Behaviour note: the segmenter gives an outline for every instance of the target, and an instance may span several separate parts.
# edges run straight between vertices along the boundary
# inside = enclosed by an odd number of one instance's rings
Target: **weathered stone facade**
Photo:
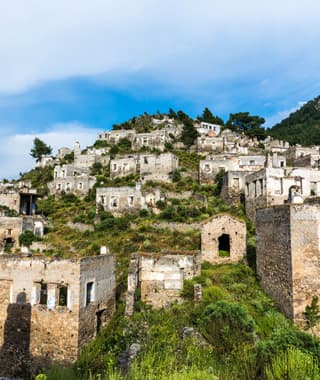
[[[20,217],[0,217],[0,253],[3,253],[3,250],[8,247],[17,248],[19,247],[19,235],[26,231],[31,231],[37,236],[42,237],[44,229],[44,222],[40,216],[22,216]]]
[[[44,367],[53,362],[71,363],[76,360],[80,349],[93,338],[100,327],[110,319],[115,307],[115,264],[113,255],[104,255],[79,259],[65,260],[56,260],[45,257],[24,258],[11,256],[0,256],[0,342],[1,346],[0,355],[0,376],[21,377],[27,380],[39,367]]]
[[[131,187],[127,186],[123,187],[119,187],[97,188],[96,193],[96,202],[97,208],[103,207],[104,210],[109,211],[116,215],[128,212],[136,211],[150,207],[155,207],[157,201],[165,199],[164,198],[159,189],[154,189],[147,191],[141,191],[141,184],[137,183],[136,187]]]
[[[157,149],[161,151],[165,150],[165,143],[173,141],[172,140],[172,139],[166,131],[162,130],[157,130],[147,133],[138,133],[133,137],[132,142],[132,149],[135,150],[139,150],[144,147],[147,147],[151,149]]]
[[[217,124],[215,124],[204,122],[199,122],[201,123],[196,123],[195,126],[196,129],[200,135],[208,135],[209,133],[213,135],[212,138],[213,136],[217,136],[219,135],[221,130],[221,126]]]
[[[304,315],[305,307],[310,304],[313,296],[320,296],[320,264],[319,260],[320,254],[319,248],[320,244],[320,203],[310,204],[306,200],[304,204],[289,204],[270,207],[257,210],[256,224],[257,244],[257,271],[263,288],[273,299],[281,310],[299,326],[304,326]]]
[[[259,170],[263,168],[265,164],[265,156],[253,155],[244,156],[240,155],[228,155],[214,155],[209,157],[205,160],[201,160],[199,166],[199,171],[200,183],[214,183],[216,176],[220,170],[229,171],[239,171],[254,172]]]
[[[135,130],[113,130],[109,131],[103,132],[98,135],[98,140],[102,140],[106,141],[110,144],[117,144],[120,140],[125,138],[131,141],[136,132]]]
[[[145,153],[147,154],[140,154],[128,155],[124,157],[118,157],[110,161],[110,174],[111,178],[121,177],[133,174],[138,174],[142,182],[145,182],[149,180],[165,182],[171,182],[173,173],[178,167],[179,162],[178,157],[171,153],[153,154]]]
[[[207,261],[213,264],[232,263],[238,262],[244,259],[246,254],[246,226],[245,222],[235,217],[228,214],[219,214],[204,222],[202,222],[201,239],[201,261]]]
[[[70,192],[75,194],[79,196],[83,196],[88,194],[89,190],[93,187],[96,181],[95,177],[89,175],[89,169],[85,167],[78,167],[69,164],[65,164],[61,166],[59,165],[54,168],[54,180],[48,184],[50,194],[56,194],[58,195],[65,192],[66,193]]]
[[[73,163],[76,168],[83,168],[90,169],[95,163],[99,163],[103,166],[107,166],[109,163],[110,159],[110,155],[107,154],[108,149],[104,148],[98,149],[92,149],[94,148],[89,149],[84,153],[81,152],[80,145],[77,141],[74,148],[74,163]]]
[[[136,288],[140,285],[141,295],[141,300],[151,305],[155,308],[159,308],[171,305],[172,303],[181,301],[180,293],[183,287],[183,281],[186,279],[191,279],[195,276],[200,274],[200,256],[198,252],[174,253],[153,254],[145,253],[134,254],[131,260],[130,269],[128,277],[128,282],[127,305],[126,311],[129,316],[133,311],[133,299]]]
[[[0,186],[0,206],[5,206],[14,211],[18,214],[29,215],[34,215],[36,212],[36,199],[42,196],[38,194],[36,189],[32,189],[21,184],[22,186],[18,184],[9,184],[7,185]]]
[[[290,189],[297,187],[303,199],[312,195],[320,195],[320,171],[306,168],[277,168],[267,167],[246,177],[245,201],[246,213],[249,218],[254,221],[256,213],[256,209],[285,203],[288,199],[290,194]]]

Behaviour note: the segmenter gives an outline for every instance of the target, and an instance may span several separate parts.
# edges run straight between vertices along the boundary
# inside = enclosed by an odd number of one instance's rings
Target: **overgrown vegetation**
[[[204,263],[201,275],[190,281],[186,281],[183,293],[186,302],[156,312],[140,302],[136,304],[136,312],[130,320],[123,317],[124,304],[120,303],[117,311],[110,325],[101,331],[97,338],[84,349],[74,367],[65,370],[57,367],[48,372],[48,380],[63,379],[168,379],[208,379],[243,380],[260,379],[265,380],[286,379],[319,379],[320,342],[316,339],[314,343],[310,335],[300,331],[278,311],[274,308],[271,300],[261,290],[252,270],[243,264],[214,266]],[[123,375],[117,368],[119,357],[133,343],[139,343],[141,348],[128,373]],[[195,306],[193,302],[193,286],[196,282],[203,285],[203,301]]]
[[[320,96],[319,96],[305,104],[299,109],[291,114],[285,119],[266,132],[275,138],[287,141],[291,144],[314,145],[320,145]]]

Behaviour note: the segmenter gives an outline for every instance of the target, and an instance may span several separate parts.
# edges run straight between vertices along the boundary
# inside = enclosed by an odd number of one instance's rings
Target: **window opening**
[[[41,283],[40,290],[40,301],[39,303],[43,305],[47,305],[47,300],[48,296],[47,285],[46,283]]]
[[[93,296],[94,284],[93,282],[89,282],[88,284],[87,282],[87,287],[86,291],[87,289],[86,296],[86,305],[91,304],[89,303],[93,302]]]
[[[61,306],[67,306],[67,302],[68,290],[67,286],[60,286],[59,289],[59,296],[58,305]]]

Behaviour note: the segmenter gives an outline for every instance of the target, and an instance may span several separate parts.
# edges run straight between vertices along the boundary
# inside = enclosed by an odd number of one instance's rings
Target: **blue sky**
[[[14,177],[33,166],[33,162],[29,154],[33,138],[37,135],[56,149],[62,146],[72,146],[77,139],[84,146],[94,142],[96,134],[101,130],[110,129],[112,125],[144,112],[167,111],[169,107],[183,110],[193,116],[198,115],[206,105],[214,112],[225,119],[233,112],[246,111],[266,117],[266,126],[271,126],[307,101],[318,95],[320,82],[319,24],[320,4],[317,0],[284,0],[280,1],[227,0],[223,2],[215,0],[116,0],[83,0],[27,1],[12,0],[0,3],[0,135],[2,143],[0,154],[0,177]]]

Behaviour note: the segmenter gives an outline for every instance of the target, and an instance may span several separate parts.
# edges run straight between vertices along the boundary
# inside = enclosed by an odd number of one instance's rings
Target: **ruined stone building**
[[[31,231],[35,236],[42,237],[44,232],[44,222],[41,216],[18,216],[16,217],[0,216],[0,255],[7,249],[15,249],[19,247],[19,236],[23,233],[27,231]]]
[[[219,214],[214,216],[208,220],[201,223],[201,260],[209,262],[213,264],[234,263],[238,262],[244,259],[246,255],[246,225],[244,221],[228,214]]]
[[[57,159],[62,160],[65,156],[70,154],[72,153],[72,149],[71,149],[67,147],[62,147],[58,149],[56,157]]]
[[[36,162],[35,167],[38,168],[44,168],[48,166],[54,166],[57,162],[57,161],[54,157],[50,156],[43,156],[38,160]]]
[[[289,144],[288,142],[276,139],[271,138],[273,137],[268,136],[265,140],[262,141],[266,151],[268,151],[272,153],[275,153],[286,154],[289,148]]]
[[[128,212],[133,212],[150,207],[152,208],[156,207],[156,202],[165,198],[158,188],[146,191],[142,191],[140,183],[136,183],[136,187],[131,187],[127,186],[123,187],[101,187],[96,189],[96,201],[97,209],[102,208],[106,211],[112,212],[115,215],[119,215]]]
[[[241,160],[239,170],[228,170],[225,174],[223,179],[223,183],[220,196],[228,203],[235,205],[245,202],[245,186],[247,182],[247,176],[261,169],[262,165],[258,165],[260,157],[260,164],[262,164],[262,156],[256,156],[257,158],[255,160],[251,160],[253,156],[245,156]],[[275,153],[271,157],[268,153],[265,165],[269,165],[270,167],[277,168],[286,166],[286,160],[284,156],[281,156]]]
[[[256,217],[256,226],[257,244],[256,248],[257,258],[257,272],[263,288],[273,299],[282,312],[300,326],[304,325],[303,313],[307,305],[311,304],[313,295],[320,297],[320,265],[319,261],[320,253],[320,209],[319,198],[316,203],[306,200],[304,204],[287,204],[258,209]]]
[[[135,150],[139,150],[143,148],[158,149],[156,150],[164,151],[166,142],[167,143],[172,142],[172,138],[169,135],[165,130],[157,130],[147,133],[136,133],[132,140],[132,149]]]
[[[195,276],[200,274],[200,256],[198,252],[191,252],[179,253],[175,252],[173,253],[163,253],[159,254],[145,253],[138,253],[132,255],[129,268],[128,281],[128,287],[126,303],[126,314],[130,316],[133,312],[133,308],[135,292],[139,289],[141,293],[141,300],[157,309],[171,305],[172,303],[181,301],[180,293],[183,288],[183,282],[187,279],[191,279]]]
[[[231,155],[223,154],[225,155],[214,155],[210,156],[205,160],[201,160],[199,164],[199,171],[200,183],[214,183],[216,175],[218,174],[220,170],[224,170],[225,172],[234,171],[254,172],[263,168],[265,164],[265,156],[260,155],[249,155],[245,156]]]
[[[317,154],[313,153],[314,154],[308,154],[301,156],[296,159],[293,160],[293,166],[298,167],[306,167],[315,169],[319,169],[320,167],[320,155],[318,152]]]
[[[93,338],[99,330],[111,317],[115,308],[115,260],[112,254],[91,257],[68,259],[54,259],[47,257],[25,257],[10,255],[0,255],[0,376],[30,378],[26,375],[34,375],[38,369],[48,366],[53,362],[60,363],[70,363],[76,360],[81,349]]]
[[[293,190],[298,191],[301,195],[303,199],[310,196],[320,195],[320,171],[306,168],[279,168],[267,167],[259,171],[246,176],[245,205],[247,216],[254,221],[257,208],[264,208],[270,206],[284,204],[290,197],[290,195]]]
[[[37,190],[26,186],[22,183],[14,184],[10,183],[8,184],[2,184],[0,187],[0,206],[5,206],[14,211],[18,214],[29,215],[34,215],[36,212],[36,201],[41,195],[37,193]]]
[[[123,157],[118,157],[110,161],[110,177],[113,178],[126,176],[132,174],[138,174],[142,182],[145,182],[149,180],[165,182],[171,182],[173,173],[178,167],[179,162],[178,157],[171,153],[152,154],[147,153],[145,154],[134,154]]]
[[[294,161],[307,155],[319,155],[320,153],[320,148],[319,146],[307,147],[299,145],[295,145],[288,148],[286,152],[286,157],[288,161],[294,162]]]
[[[79,142],[75,142],[74,153],[74,166],[78,168],[85,168],[90,169],[94,163],[101,163],[102,166],[107,166],[109,163],[110,159],[110,155],[106,154],[108,150],[106,148],[96,149],[87,149],[86,152],[82,153],[81,150]]]
[[[131,141],[136,132],[133,128],[132,130],[114,130],[103,132],[102,133],[98,135],[98,140],[103,140],[110,144],[115,144],[119,143],[120,140],[125,138]]]
[[[210,134],[211,136],[212,137],[217,136],[219,135],[221,130],[221,126],[217,124],[214,124],[206,122],[202,122],[198,123],[195,123],[195,127],[199,134],[202,135],[206,135]]]
[[[54,180],[48,184],[50,194],[59,194],[71,192],[79,196],[83,196],[88,194],[89,190],[92,189],[96,181],[95,177],[89,175],[89,169],[86,167],[77,167],[73,165],[67,164],[61,165],[63,166],[57,165],[54,169]]]

